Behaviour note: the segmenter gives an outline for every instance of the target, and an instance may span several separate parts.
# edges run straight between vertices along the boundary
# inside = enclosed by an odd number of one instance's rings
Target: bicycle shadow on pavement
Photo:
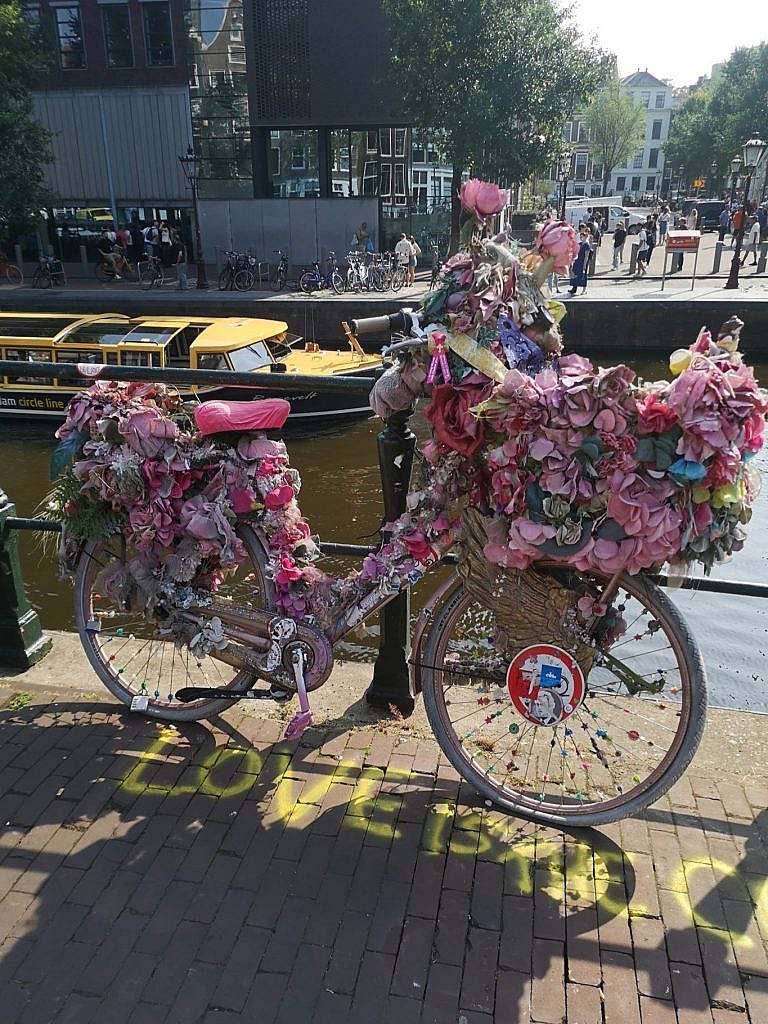
[[[559,999],[566,1014],[566,975],[588,987],[601,984],[599,936],[628,934],[628,907],[635,890],[634,870],[614,840],[592,829],[566,834],[491,811],[435,756],[408,742],[395,747],[383,732],[367,736],[331,731],[316,748],[279,739],[280,723],[245,717],[172,727],[102,704],[58,702],[0,714],[0,992],[3,1024],[151,1020],[160,1024],[222,1021],[400,1021],[418,1003],[423,1021],[478,1020],[525,1020],[530,1008]]]

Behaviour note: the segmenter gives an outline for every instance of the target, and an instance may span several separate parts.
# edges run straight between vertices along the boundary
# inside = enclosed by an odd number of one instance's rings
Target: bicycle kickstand
[[[299,738],[312,722],[312,714],[309,703],[304,676],[305,657],[304,652],[300,647],[295,647],[291,653],[291,663],[299,699],[300,710],[296,712],[288,724],[284,738],[289,739]]]

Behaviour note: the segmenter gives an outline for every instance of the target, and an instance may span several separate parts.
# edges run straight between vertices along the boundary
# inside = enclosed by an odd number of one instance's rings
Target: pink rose
[[[651,433],[660,434],[664,433],[677,424],[678,418],[674,410],[661,400],[658,394],[652,392],[641,401],[637,403],[638,423],[638,433],[642,435]]]
[[[742,443],[742,449],[749,452],[755,452],[760,451],[764,444],[765,434],[765,416],[762,411],[756,410],[744,424],[744,435]]]
[[[425,563],[434,557],[434,553],[423,532],[419,531],[415,531],[400,538],[411,556],[419,562]]]
[[[435,439],[455,451],[467,457],[475,455],[485,442],[485,425],[468,411],[483,400],[487,394],[487,386],[443,384],[434,389],[432,398],[425,410],[425,414],[432,426]]]
[[[280,567],[278,571],[275,575],[275,580],[278,585],[282,587],[287,587],[293,582],[300,580],[302,577],[302,571],[296,564],[290,556],[284,556],[280,561]]]
[[[535,242],[535,247],[545,259],[551,256],[554,260],[554,270],[559,274],[566,274],[578,254],[579,244],[574,228],[570,225],[559,222],[549,222],[541,227]]]
[[[495,184],[477,179],[471,179],[462,183],[460,190],[460,198],[462,207],[468,212],[474,214],[480,219],[499,213],[507,204],[509,200],[509,192]]]
[[[289,504],[294,497],[294,492],[292,487],[287,484],[283,484],[267,493],[264,499],[265,506],[272,511],[278,510]]]

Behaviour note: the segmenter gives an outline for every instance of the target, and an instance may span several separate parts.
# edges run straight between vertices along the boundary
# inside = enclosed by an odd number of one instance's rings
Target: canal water
[[[302,476],[301,509],[325,542],[373,543],[381,514],[376,438],[381,423],[373,419],[287,438],[292,461]],[[680,591],[673,594],[702,646],[708,670],[712,704],[768,712],[768,600]],[[16,506],[18,515],[32,515],[49,487],[48,470],[55,424],[5,422],[0,423],[0,483]],[[30,599],[39,612],[44,626],[59,629],[73,629],[71,588],[57,579],[53,558],[42,552],[38,535],[19,534],[24,574]],[[768,488],[764,488],[757,504],[744,551],[713,573],[716,577],[768,582]],[[374,656],[377,630],[374,622],[372,636],[346,652],[354,658],[368,658]],[[648,379],[658,379],[666,374],[663,362],[632,363]],[[351,568],[349,560],[327,560],[331,570],[342,574]],[[428,579],[412,596],[415,610],[431,588]],[[416,416],[413,425],[421,438],[427,435],[424,420]],[[761,383],[768,384],[768,363],[757,370]],[[768,456],[763,452],[756,463],[764,472],[768,471]]]

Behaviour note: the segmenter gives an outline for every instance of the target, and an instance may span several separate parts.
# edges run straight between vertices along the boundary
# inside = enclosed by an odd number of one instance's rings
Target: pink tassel
[[[446,354],[446,337],[444,334],[435,332],[430,336],[434,345],[434,351],[432,359],[425,382],[430,385],[435,383],[438,369],[439,368],[444,383],[451,383],[451,377],[450,370]]]

